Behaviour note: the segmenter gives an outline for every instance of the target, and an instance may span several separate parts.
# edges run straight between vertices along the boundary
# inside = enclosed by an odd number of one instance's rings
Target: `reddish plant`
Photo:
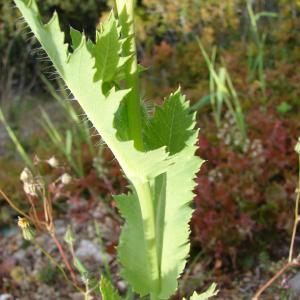
[[[205,124],[204,129],[199,136],[199,155],[208,160],[198,176],[195,203],[197,209],[193,217],[192,225],[194,242],[200,245],[206,253],[213,253],[218,258],[226,256],[231,258],[231,262],[235,265],[235,257],[241,253],[245,257],[251,253],[254,257],[258,252],[265,251],[271,254],[276,254],[272,250],[283,234],[288,238],[292,223],[291,216],[293,207],[294,192],[297,180],[297,158],[294,154],[294,146],[299,128],[298,124],[291,119],[283,119],[271,108],[265,111],[254,109],[248,113],[248,127],[249,142],[242,147],[234,144],[236,140],[230,131],[226,131],[227,125],[218,139],[214,133],[216,129],[211,125]]]

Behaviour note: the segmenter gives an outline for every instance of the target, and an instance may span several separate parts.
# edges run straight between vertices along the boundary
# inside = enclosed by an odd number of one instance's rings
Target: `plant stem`
[[[124,36],[129,38],[128,44],[124,45],[123,56],[132,56],[131,63],[126,71],[126,77],[125,81],[126,85],[126,88],[131,89],[131,92],[127,95],[126,99],[128,118],[129,134],[130,138],[134,140],[135,147],[142,152],[144,149],[142,135],[142,121],[140,100],[139,81],[138,71],[137,54],[135,39],[134,12],[135,2],[134,0],[115,0],[115,4]]]
[[[159,285],[160,274],[157,247],[156,233],[154,205],[152,200],[150,186],[148,182],[145,183],[135,184],[136,190],[140,203],[141,211],[143,222],[144,236],[145,236],[147,251],[150,267],[150,271],[155,284],[151,288],[153,292],[152,292],[150,296],[151,300],[157,300],[158,298],[157,294],[160,288]]]
[[[12,208],[21,215],[29,220],[33,223],[34,223],[34,220],[28,215],[16,206],[2,190],[1,188],[0,190],[0,194],[4,199],[11,207]]]
[[[86,282],[85,287],[86,290],[84,294],[84,300],[89,300],[90,298],[90,293],[89,286],[88,282]]]
[[[299,154],[298,160],[299,164],[299,168],[298,173],[299,171],[298,178],[298,186],[296,192],[297,193],[295,207],[294,218],[294,222],[292,235],[290,247],[289,252],[289,257],[288,261],[291,262],[292,262],[293,257],[293,253],[294,245],[297,229],[298,224],[300,220],[299,211],[300,190],[300,156]]]
[[[296,259],[293,260],[293,252],[295,239],[297,230],[297,226],[300,220],[299,210],[300,190],[300,154],[298,157],[299,170],[298,171],[298,186],[296,192],[297,194],[295,208],[295,219],[294,223],[293,230],[290,247],[289,252],[289,256],[288,261],[276,274],[261,287],[259,289],[256,293],[252,299],[253,300],[258,300],[261,294],[277,279],[289,268],[293,266],[299,266],[299,258],[300,254]]]
[[[253,300],[258,300],[261,294],[277,279],[289,268],[292,266],[298,266],[298,264],[296,263],[292,263],[288,262],[268,281],[261,287],[259,289],[256,293],[252,299]]]
[[[134,140],[135,146],[138,150],[143,151],[144,149],[142,134],[142,122],[140,98],[137,53],[135,39],[134,14],[135,0],[115,0],[115,3],[121,26],[125,37],[130,37],[129,42],[124,48],[124,56],[128,56],[132,55],[131,65],[126,69],[126,88],[130,88],[131,90],[126,99],[129,124],[129,137]],[[159,278],[160,276],[156,240],[156,229],[154,205],[151,193],[149,182],[143,183],[138,183],[134,184],[139,199],[143,221],[143,228],[146,241],[147,252],[150,266],[150,270],[154,283],[151,288],[152,292],[150,296],[150,300],[158,300],[159,282]]]
[[[71,276],[71,277],[75,284],[77,281],[75,273],[69,261],[66,256],[62,247],[55,234],[53,233],[52,232],[51,236],[58,249],[61,256]]]
[[[106,252],[104,243],[102,235],[99,224],[98,224],[96,220],[94,220],[94,225],[96,234],[98,241],[98,243],[100,247],[100,249],[103,254],[103,262],[105,271],[108,278],[110,281],[112,278],[112,277],[109,266],[109,261],[107,252]]]

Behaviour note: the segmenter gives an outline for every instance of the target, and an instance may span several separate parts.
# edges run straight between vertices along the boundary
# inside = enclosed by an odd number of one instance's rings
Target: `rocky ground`
[[[24,240],[19,228],[15,226],[1,227],[0,234],[0,300],[67,300],[71,299],[78,300],[84,300],[83,296],[74,289],[63,277],[44,254],[32,243]],[[64,239],[67,227],[71,225],[76,235],[75,250],[76,255],[94,277],[98,279],[105,271],[105,263],[108,262],[114,283],[124,295],[127,285],[118,275],[119,269],[115,259],[115,247],[118,241],[120,220],[108,217],[106,205],[99,203],[89,211],[90,218],[87,222],[83,222],[79,219],[70,219],[70,214],[66,214],[64,218],[60,218],[55,221],[55,225],[58,238],[66,250],[67,257],[72,258]],[[243,273],[236,272],[230,274],[220,271],[210,275],[203,267],[200,259],[194,264],[190,264],[182,278],[180,285],[181,290],[188,291],[202,284],[208,276],[210,281],[216,281],[221,290],[216,299],[225,300],[250,300],[258,286],[266,280],[268,275],[265,271],[266,266],[257,266],[254,270]],[[293,276],[294,272],[282,277],[277,288],[271,288],[269,294],[264,295],[261,299],[266,300],[295,300],[300,298],[291,293],[284,282]],[[57,262],[63,263],[56,246],[46,233],[37,233],[35,241],[54,257]],[[268,265],[268,268],[279,269],[282,263]],[[96,232],[95,221],[100,225],[101,237]],[[293,284],[294,289],[299,288],[299,283],[295,278]],[[92,299],[99,299],[100,296],[93,295]],[[77,279],[80,283],[82,278],[77,274]]]

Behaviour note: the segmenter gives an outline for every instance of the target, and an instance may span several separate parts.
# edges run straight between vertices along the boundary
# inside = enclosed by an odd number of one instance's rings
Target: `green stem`
[[[138,150],[143,151],[144,149],[142,134],[142,121],[140,99],[139,83],[137,55],[135,39],[134,14],[135,0],[115,0],[116,8],[124,37],[129,37],[128,43],[124,46],[123,55],[126,56],[132,55],[131,65],[126,69],[126,88],[130,88],[131,90],[126,99],[129,124],[129,130],[130,138],[134,140],[135,146]],[[149,261],[150,269],[154,283],[151,288],[152,292],[150,296],[150,300],[158,300],[160,271],[159,270],[159,263],[157,250],[155,213],[151,190],[149,182],[138,182],[134,184],[140,202],[141,212],[143,220],[143,227],[146,243],[147,253]]]
[[[135,39],[134,14],[135,0],[115,0],[115,4],[122,30],[125,37],[129,37],[128,43],[124,47],[124,56],[132,56],[131,64],[129,66],[126,71],[126,80],[125,78],[126,88],[131,89],[131,92],[127,95],[126,99],[128,115],[129,128],[129,132],[130,138],[134,140],[135,146],[137,149],[143,151],[144,149],[142,135],[142,121],[140,100],[139,81],[138,71],[137,54]]]
[[[159,283],[160,274],[159,267],[157,250],[156,243],[157,243],[156,238],[155,213],[153,203],[150,186],[148,182],[144,183],[135,184],[136,191],[140,202],[141,212],[143,220],[143,224],[144,234],[146,242],[147,251],[150,267],[150,271],[152,275],[154,282],[151,295],[151,300],[155,300],[158,299],[158,293],[160,288]]]

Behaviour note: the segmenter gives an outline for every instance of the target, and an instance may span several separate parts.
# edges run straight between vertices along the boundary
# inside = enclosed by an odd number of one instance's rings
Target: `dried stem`
[[[298,151],[296,150],[298,154],[298,166],[299,170],[298,177],[298,186],[296,190],[297,195],[296,198],[294,217],[294,221],[293,230],[292,234],[290,247],[289,252],[289,256],[288,261],[275,275],[262,286],[261,286],[252,299],[253,300],[258,300],[261,294],[277,279],[289,268],[293,266],[298,266],[300,265],[299,261],[300,255],[295,259],[293,261],[293,254],[295,239],[297,231],[297,227],[300,220],[299,210],[300,190],[300,155]]]
[[[289,257],[288,261],[291,262],[293,258],[293,253],[294,245],[297,229],[298,224],[300,220],[299,216],[297,216],[297,219],[295,219],[291,241],[289,252]],[[297,198],[299,198],[298,196]]]
[[[34,200],[32,197],[33,196],[28,195],[27,197],[29,204],[30,202],[32,213],[33,211],[33,215],[35,222],[35,224],[39,225],[40,223],[40,221],[35,207]]]
[[[253,300],[258,300],[261,294],[277,279],[289,268],[293,266],[299,266],[299,263],[295,262],[288,262],[269,280],[262,286],[261,286],[252,299]]]
[[[300,190],[300,154],[299,157],[299,168],[298,183],[298,187],[296,191],[297,194],[295,206],[294,222],[292,235],[290,247],[289,252],[289,262],[292,262],[293,257],[293,253],[294,245],[297,229],[298,223],[300,219],[299,212],[299,208]]]
[[[34,220],[28,215],[16,206],[3,191],[4,190],[0,189],[0,193],[1,195],[8,204],[16,211],[21,215],[29,220],[33,223],[34,223]]]

